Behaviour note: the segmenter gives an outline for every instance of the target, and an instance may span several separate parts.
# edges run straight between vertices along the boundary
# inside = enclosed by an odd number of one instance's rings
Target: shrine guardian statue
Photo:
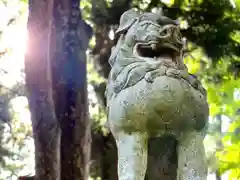
[[[119,180],[144,180],[147,165],[148,137],[160,137],[164,135],[173,136],[178,142],[177,150],[178,158],[177,180],[206,180],[207,172],[207,168],[203,143],[204,135],[204,130],[206,127],[209,114],[209,109],[206,97],[206,92],[196,77],[188,73],[188,69],[183,62],[183,42],[178,23],[162,15],[159,11],[155,13],[140,13],[131,9],[125,12],[121,17],[119,26],[115,33],[115,38],[117,38],[117,42],[112,51],[109,61],[111,68],[106,92],[108,116],[108,125],[116,141],[118,150],[118,176]]]

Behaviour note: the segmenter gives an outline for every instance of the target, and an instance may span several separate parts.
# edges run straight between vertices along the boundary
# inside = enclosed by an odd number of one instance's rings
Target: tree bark
[[[46,1],[29,0],[29,15],[27,27],[28,27],[28,46],[25,59],[26,86],[28,94],[27,94],[32,121],[33,134],[35,146],[35,165],[36,173],[35,180],[59,180],[59,163],[60,129],[55,116],[53,103],[50,64],[52,53],[50,49],[50,39],[52,14],[53,2],[52,0]]]
[[[72,179],[84,180],[88,179],[89,169],[91,134],[90,124],[88,118],[88,107],[87,82],[86,57],[85,53],[88,46],[89,40],[92,35],[92,29],[82,19],[79,7],[80,0],[55,0],[53,17],[54,21],[53,33],[51,34],[52,42],[56,43],[51,46],[55,52],[52,62],[52,69],[54,93],[54,102],[56,115],[62,131],[61,138],[61,179],[64,180],[74,180]]]
[[[75,179],[84,180],[88,178],[88,167],[90,155],[90,124],[88,120],[87,86],[86,75],[86,58],[85,54],[92,31],[91,27],[86,24],[81,18],[81,13],[79,7],[79,0],[53,0],[45,1],[29,0],[29,17],[28,24],[29,36],[28,49],[25,60],[26,82],[28,93],[28,98],[32,119],[36,158],[36,174],[35,178],[41,180],[56,180],[60,179],[69,180]],[[59,158],[59,151],[61,154],[61,161]],[[61,138],[60,135],[60,128],[61,130]]]

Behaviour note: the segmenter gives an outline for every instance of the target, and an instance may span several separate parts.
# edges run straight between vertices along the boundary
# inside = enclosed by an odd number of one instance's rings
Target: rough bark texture
[[[61,179],[66,180],[78,179],[83,180],[87,179],[88,175],[88,167],[90,155],[90,124],[88,118],[88,107],[86,71],[86,58],[85,53],[88,46],[89,39],[92,33],[91,27],[86,24],[82,19],[79,7],[80,0],[70,0],[66,1],[62,0],[55,0],[53,17],[55,26],[52,35],[52,42],[55,43],[52,47],[56,47],[55,52],[56,52],[52,62],[52,67],[54,95],[55,111],[62,131],[61,138]]]
[[[52,54],[50,50],[50,37],[49,39],[52,16],[51,16],[53,5],[53,1],[43,1],[29,0],[29,11],[28,28],[29,34],[28,47],[25,59],[26,88],[27,86],[29,106],[31,112],[32,120],[33,133],[35,145],[36,177],[37,180],[59,180],[59,153],[60,133],[60,129],[55,116],[52,95],[52,89],[50,69],[50,63]]]
[[[86,58],[85,54],[89,40],[92,34],[92,29],[82,20],[79,5],[79,0],[53,0],[43,2],[35,0],[29,0],[29,19],[28,23],[29,37],[28,51],[26,55],[26,81],[28,92],[28,98],[32,117],[36,154],[36,174],[35,178],[41,180],[59,180],[57,179],[70,180],[74,179],[85,180],[88,176],[88,169],[90,154],[90,124],[88,118],[87,88],[86,73]]]

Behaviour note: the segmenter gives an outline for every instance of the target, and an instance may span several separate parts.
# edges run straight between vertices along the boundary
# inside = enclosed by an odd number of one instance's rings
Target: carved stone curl
[[[116,46],[113,47],[109,62],[112,68],[110,73],[106,92],[108,113],[108,125],[116,141],[118,149],[118,174],[119,180],[144,180],[147,164],[147,141],[149,136],[157,136],[170,135],[175,137],[178,141],[178,169],[177,180],[205,180],[207,175],[207,168],[203,144],[204,132],[207,122],[209,111],[205,90],[195,76],[189,74],[187,68],[183,62],[183,43],[179,27],[177,21],[172,20],[158,12],[156,13],[139,13],[133,10],[127,10],[121,17],[119,27],[114,35],[118,40]]]

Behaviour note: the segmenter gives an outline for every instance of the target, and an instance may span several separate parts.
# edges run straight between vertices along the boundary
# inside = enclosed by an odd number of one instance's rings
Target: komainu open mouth
[[[159,76],[166,76],[179,79],[182,79],[188,83],[197,90],[201,92],[202,94],[206,94],[204,90],[197,78],[190,74],[188,72],[186,68],[181,69],[179,65],[180,61],[182,61],[181,57],[180,59],[181,54],[181,50],[175,46],[169,43],[162,43],[162,44],[151,41],[151,42],[146,43],[142,43],[142,42],[135,45],[135,54],[140,57],[145,58],[146,58],[158,61],[163,61],[164,63],[163,64],[164,68],[159,68],[152,71],[147,72],[145,76],[145,80],[149,82],[153,82],[153,78],[154,79]],[[170,64],[171,61],[174,65]]]
[[[147,43],[140,43],[136,44],[136,52],[138,56],[145,58],[151,58],[156,60],[160,60],[162,58],[166,59],[167,58],[171,60],[176,62],[178,58],[180,55],[180,50],[176,47],[173,45],[169,43],[166,43],[160,44],[156,42],[149,42]]]

